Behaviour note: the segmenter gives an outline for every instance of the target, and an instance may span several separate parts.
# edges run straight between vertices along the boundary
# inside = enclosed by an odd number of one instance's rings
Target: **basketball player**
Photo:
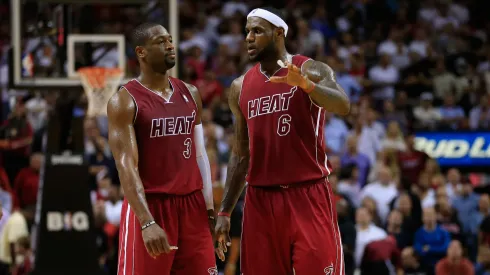
[[[189,274],[204,275],[217,274],[212,236],[210,229],[213,225],[214,218],[212,188],[209,162],[204,146],[204,140],[201,119],[202,106],[199,94],[195,87],[168,75],[168,70],[174,66],[176,57],[171,35],[159,24],[146,23],[137,27],[133,33],[133,40],[141,72],[139,78],[129,81],[112,97],[108,105],[109,141],[117,166],[125,197],[121,216],[119,260],[118,275]]]
[[[248,14],[246,28],[247,34],[248,54],[251,61],[259,61],[256,65],[232,83],[229,99],[230,107],[235,116],[235,142],[230,160],[222,205],[218,216],[216,230],[220,249],[226,251],[226,246],[229,241],[230,214],[244,187],[245,177],[248,184],[244,211],[241,250],[241,271],[243,275],[265,274],[270,275],[308,275],[319,274],[344,275],[342,249],[332,190],[327,180],[330,170],[327,166],[327,159],[323,149],[325,141],[323,135],[324,115],[326,111],[342,115],[348,114],[350,107],[348,97],[337,83],[331,68],[325,64],[300,55],[292,55],[286,52],[285,43],[288,27],[275,9],[256,9]]]

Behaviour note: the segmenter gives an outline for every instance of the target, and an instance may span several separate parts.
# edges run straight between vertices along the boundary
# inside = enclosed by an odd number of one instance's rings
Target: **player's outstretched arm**
[[[107,107],[109,130],[109,144],[114,157],[125,196],[132,210],[138,219],[142,228],[144,242],[149,254],[153,257],[155,257],[162,253],[168,253],[172,248],[169,246],[166,235],[159,225],[155,223],[154,219],[148,208],[143,185],[138,172],[138,150],[136,137],[133,124],[136,115],[136,106],[130,94],[125,88],[121,88],[121,90],[112,96]]]
[[[274,76],[270,78],[270,81],[276,83],[285,83],[294,86],[298,86],[304,91],[309,94],[310,98],[318,105],[328,111],[341,115],[347,115],[350,110],[350,103],[348,97],[340,85],[336,82],[335,73],[327,64],[318,61],[310,60],[305,62],[301,68],[299,68],[293,64],[279,60],[278,59],[278,64],[283,67],[288,69],[288,74],[285,76]]]
[[[301,68],[308,78],[308,79],[315,83],[313,90],[309,94],[310,98],[318,105],[328,111],[344,116],[348,114],[350,110],[350,102],[347,95],[341,86],[337,83],[334,71],[326,64],[319,61],[311,60],[304,64]]]
[[[248,169],[250,156],[249,149],[249,140],[246,120],[239,108],[239,99],[243,78],[243,76],[233,81],[230,89],[229,100],[229,106],[235,117],[235,128],[234,141],[232,151],[228,165],[227,175],[223,197],[220,210],[217,221],[216,232],[219,247],[222,252],[227,252],[227,247],[231,241],[229,236],[230,224],[230,216],[245,186],[245,176]],[[221,260],[224,260],[224,254],[217,253]]]

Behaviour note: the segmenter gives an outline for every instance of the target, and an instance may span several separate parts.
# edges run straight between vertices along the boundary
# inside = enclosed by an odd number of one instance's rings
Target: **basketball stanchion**
[[[90,196],[88,164],[84,155],[84,148],[83,117],[72,117],[74,103],[69,101],[58,102],[58,107],[49,117],[45,152],[45,164],[41,172],[41,176],[36,217],[36,260],[33,275],[97,275],[102,274],[99,266],[94,225],[94,216]],[[87,117],[105,117],[108,100],[116,92],[123,75],[120,69],[96,68],[83,68],[79,72],[81,82],[87,95],[88,103]]]

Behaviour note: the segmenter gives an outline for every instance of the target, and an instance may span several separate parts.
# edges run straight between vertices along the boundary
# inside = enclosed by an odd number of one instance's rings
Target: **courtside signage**
[[[453,132],[423,132],[419,133],[416,133],[415,148],[426,153],[431,157],[437,159],[439,164],[442,166],[483,166],[490,165],[490,132],[463,132],[459,133]]]

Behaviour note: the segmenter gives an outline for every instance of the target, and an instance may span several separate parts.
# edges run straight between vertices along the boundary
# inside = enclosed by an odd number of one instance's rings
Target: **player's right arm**
[[[216,233],[218,243],[220,250],[227,252],[227,246],[231,241],[229,236],[230,224],[230,216],[245,186],[245,177],[248,169],[250,156],[249,147],[249,139],[246,119],[240,110],[239,103],[239,98],[243,81],[243,75],[233,81],[230,89],[229,100],[229,106],[235,118],[235,129],[233,146],[232,151],[228,165],[226,182],[220,210],[217,220]],[[224,256],[218,254],[221,260],[224,260]]]
[[[112,96],[107,107],[109,131],[109,144],[115,160],[120,180],[126,198],[132,210],[138,219],[141,226],[147,225],[154,222],[154,218],[150,212],[147,203],[143,185],[138,172],[138,150],[136,137],[133,123],[136,115],[136,105],[128,91],[124,87],[121,90]],[[149,254],[154,258],[162,253],[168,253],[170,249],[165,232],[161,228],[158,224],[153,224],[142,230],[144,242]]]

